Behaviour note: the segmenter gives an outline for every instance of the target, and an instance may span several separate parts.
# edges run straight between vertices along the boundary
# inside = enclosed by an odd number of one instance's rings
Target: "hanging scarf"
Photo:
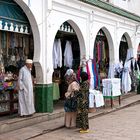
[[[98,41],[97,46],[97,59],[99,63],[100,60],[100,43]]]
[[[92,60],[92,70],[94,78],[94,89],[96,86],[96,74],[95,69],[94,60]]]
[[[90,72],[89,67],[87,61],[86,63],[86,68],[88,76],[88,80],[90,80]]]
[[[102,45],[103,50],[102,48],[103,52],[102,53],[103,57],[102,57],[105,61],[106,55],[105,48],[105,44],[103,40]]]

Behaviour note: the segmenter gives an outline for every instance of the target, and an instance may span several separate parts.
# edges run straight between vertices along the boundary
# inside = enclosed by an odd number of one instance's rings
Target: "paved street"
[[[104,116],[93,119],[90,120],[90,133],[84,134],[79,134],[77,130],[73,129],[74,130],[61,129],[57,131],[44,135],[33,139],[36,140],[43,140],[47,139],[56,140],[96,140],[140,140],[140,105],[134,105],[136,106],[126,108],[122,110],[114,112]]]
[[[90,121],[90,133],[86,134],[79,134],[78,131],[73,129],[73,130],[62,129],[45,135],[39,137],[34,140],[42,140],[47,139],[56,140],[75,140],[73,139],[79,140],[83,139],[90,140],[139,140],[140,138],[140,109],[140,105],[136,105],[136,106],[131,107],[115,112],[98,118],[92,119]]]
[[[105,140],[139,140],[140,138],[140,108],[140,104],[138,104],[115,112],[92,119],[90,119],[90,132],[86,134],[80,134],[78,130],[76,129],[68,129],[64,128],[48,133],[39,136],[31,139],[32,140],[58,140]],[[39,125],[38,128],[34,129],[34,131],[32,131],[31,127],[26,128],[7,133],[3,134],[0,136],[0,140],[6,139],[7,140],[23,140],[27,139],[26,134],[27,136],[27,132],[30,133],[34,133],[39,129]],[[63,123],[63,119],[61,118],[57,123],[57,120],[55,123],[55,119],[53,125],[57,125],[58,122],[60,123],[60,122]],[[44,130],[45,128],[45,124],[44,126]],[[40,126],[41,128],[41,123]]]

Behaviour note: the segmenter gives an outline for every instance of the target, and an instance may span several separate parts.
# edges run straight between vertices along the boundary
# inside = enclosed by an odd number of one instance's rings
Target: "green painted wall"
[[[52,84],[47,85],[45,84],[37,84],[39,85],[35,85],[35,106],[36,112],[43,112],[41,113],[46,112],[53,112],[53,95],[52,88]]]

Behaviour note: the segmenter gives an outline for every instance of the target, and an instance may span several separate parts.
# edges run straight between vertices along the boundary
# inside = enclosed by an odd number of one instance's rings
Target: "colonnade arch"
[[[100,65],[95,69],[98,69],[98,75],[101,76],[97,79],[107,78],[108,74],[109,67],[110,63],[113,63],[114,57],[114,46],[113,42],[112,37],[109,31],[106,27],[101,27],[103,28],[100,28],[96,36],[94,45],[94,49],[93,54],[94,52],[94,57],[93,57],[98,65]]]
[[[54,38],[53,49],[52,48],[53,54],[53,68],[54,70],[52,76],[53,76],[52,79],[53,83],[59,82],[60,99],[64,99],[64,95],[66,91],[67,87],[65,89],[66,84],[65,82],[64,75],[66,71],[68,68],[72,68],[75,72],[77,71],[80,65],[81,58],[86,55],[86,49],[83,36],[80,29],[76,23],[73,20],[70,19],[66,20],[60,24],[59,23],[59,27],[57,30]],[[57,61],[60,63],[54,63],[58,60],[55,59],[59,58],[55,56],[57,51],[58,46],[60,51],[62,52],[62,54],[58,53],[63,56],[59,56],[60,60]],[[59,97],[55,91],[54,99],[59,98]],[[67,61],[67,54],[70,59]],[[69,60],[69,64],[68,62]],[[63,62],[60,62],[61,61]]]
[[[123,63],[124,64],[127,58],[128,48],[130,50],[131,48],[132,53],[131,51],[131,56],[132,54],[134,58],[132,43],[131,39],[128,33],[124,32],[126,33],[121,34],[123,35],[119,37],[121,37],[119,47],[119,61],[122,61]]]
[[[22,0],[14,0],[21,8],[23,10],[27,17],[30,23],[30,24],[32,31],[33,36],[34,48],[34,54],[33,59],[35,67],[36,75],[37,83],[42,83],[43,81],[43,72],[42,67],[40,61],[39,63],[41,52],[41,44],[40,35],[37,23],[35,18],[32,12],[26,3]]]

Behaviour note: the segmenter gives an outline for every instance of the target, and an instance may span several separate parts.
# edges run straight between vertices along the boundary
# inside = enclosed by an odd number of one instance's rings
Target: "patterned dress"
[[[89,102],[88,98],[89,92],[89,82],[87,81],[85,81],[81,84],[79,94],[77,96],[77,114],[76,123],[76,127],[80,128],[84,130],[90,129],[89,128],[88,113]]]

